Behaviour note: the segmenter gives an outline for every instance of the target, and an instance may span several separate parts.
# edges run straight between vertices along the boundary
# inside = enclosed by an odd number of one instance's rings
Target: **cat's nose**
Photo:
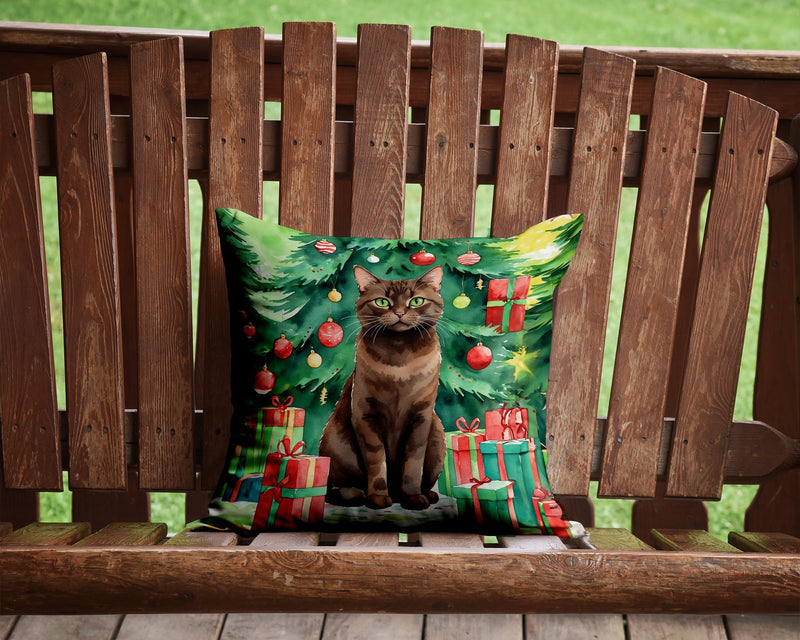
[[[395,310],[395,314],[399,317],[401,317],[405,314],[405,310],[399,309],[397,310]]]

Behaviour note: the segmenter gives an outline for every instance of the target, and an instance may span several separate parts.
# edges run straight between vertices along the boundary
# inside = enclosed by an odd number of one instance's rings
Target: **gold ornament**
[[[330,301],[335,303],[341,301],[342,295],[335,287],[326,295]]]
[[[462,293],[455,298],[452,303],[455,308],[460,309],[466,308],[470,304],[471,300],[466,294],[462,292]]]
[[[484,286],[484,282],[481,276],[479,278],[475,286],[478,290],[482,290]]]
[[[322,359],[320,355],[314,351],[312,347],[311,352],[307,358],[307,365],[313,368],[317,368],[320,367],[322,363]]]

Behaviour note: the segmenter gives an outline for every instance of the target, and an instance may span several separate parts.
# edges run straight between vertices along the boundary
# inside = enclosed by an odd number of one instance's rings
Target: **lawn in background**
[[[663,1],[605,0],[546,2],[539,0],[496,0],[490,3],[465,0],[386,2],[371,0],[298,0],[269,2],[253,0],[196,0],[186,2],[93,0],[0,0],[0,20],[208,30],[261,24],[268,33],[280,33],[284,20],[319,20],[336,22],[339,36],[355,37],[358,23],[389,22],[411,25],[413,37],[426,40],[433,24],[484,30],[486,42],[505,40],[505,33],[512,32],[552,39],[565,44],[609,46],[774,49],[793,49],[800,40],[800,4],[795,0],[728,1],[678,0]],[[55,179],[42,178],[42,192],[57,359],[63,371],[63,348],[60,341],[60,293]],[[753,296],[735,415],[737,419],[750,419],[755,362],[755,340],[760,312],[760,285],[757,281]],[[729,530],[741,528],[744,510],[754,494],[754,487],[726,487],[721,503],[709,503],[712,533],[724,537]],[[614,274],[606,352],[609,363],[615,348],[626,266],[620,260]],[[182,525],[182,496],[153,493],[153,519],[167,521],[172,532]],[[631,502],[599,500],[597,504],[597,526],[629,526]],[[42,495],[42,519],[58,520],[69,519],[69,493]],[[629,246],[636,192],[625,190],[617,250],[623,254]],[[482,233],[491,203],[491,188],[479,189],[476,233]],[[200,194],[195,185],[190,194],[193,229],[199,231]],[[611,369],[606,367],[598,411],[603,415],[607,409]],[[411,221],[418,215],[419,187],[409,187],[408,210]],[[275,216],[276,190],[268,184],[265,194],[265,216]],[[63,372],[59,384],[59,405],[64,406]],[[48,110],[48,100],[39,97],[36,110]],[[757,269],[763,271],[765,247],[761,247]],[[195,272],[199,236],[194,234]]]

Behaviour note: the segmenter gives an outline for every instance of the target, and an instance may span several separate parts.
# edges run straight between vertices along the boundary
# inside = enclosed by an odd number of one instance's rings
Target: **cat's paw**
[[[335,487],[328,490],[325,500],[331,504],[348,507],[353,506],[360,506],[364,504],[366,499],[366,495],[363,490],[351,487]]]
[[[391,497],[387,495],[373,494],[369,494],[366,498],[366,506],[373,509],[382,509],[386,508],[391,507],[393,503]]]
[[[430,505],[436,504],[439,501],[440,497],[438,493],[432,490],[427,492],[427,496]]]
[[[428,495],[418,494],[416,495],[405,496],[401,503],[403,508],[411,510],[423,510],[429,507],[431,503]]]

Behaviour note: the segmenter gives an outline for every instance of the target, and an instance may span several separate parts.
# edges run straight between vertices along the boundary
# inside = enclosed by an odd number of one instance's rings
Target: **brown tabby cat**
[[[356,314],[362,326],[356,342],[355,369],[344,385],[341,395],[321,436],[320,454],[331,458],[327,502],[343,505],[361,505],[380,510],[398,501],[404,508],[421,510],[438,501],[438,494],[431,490],[442,469],[445,447],[444,428],[434,409],[438,389],[441,355],[436,324],[442,313],[441,283],[443,271],[438,265],[417,279],[383,281],[362,267],[354,266],[354,273],[360,294],[356,302]]]

